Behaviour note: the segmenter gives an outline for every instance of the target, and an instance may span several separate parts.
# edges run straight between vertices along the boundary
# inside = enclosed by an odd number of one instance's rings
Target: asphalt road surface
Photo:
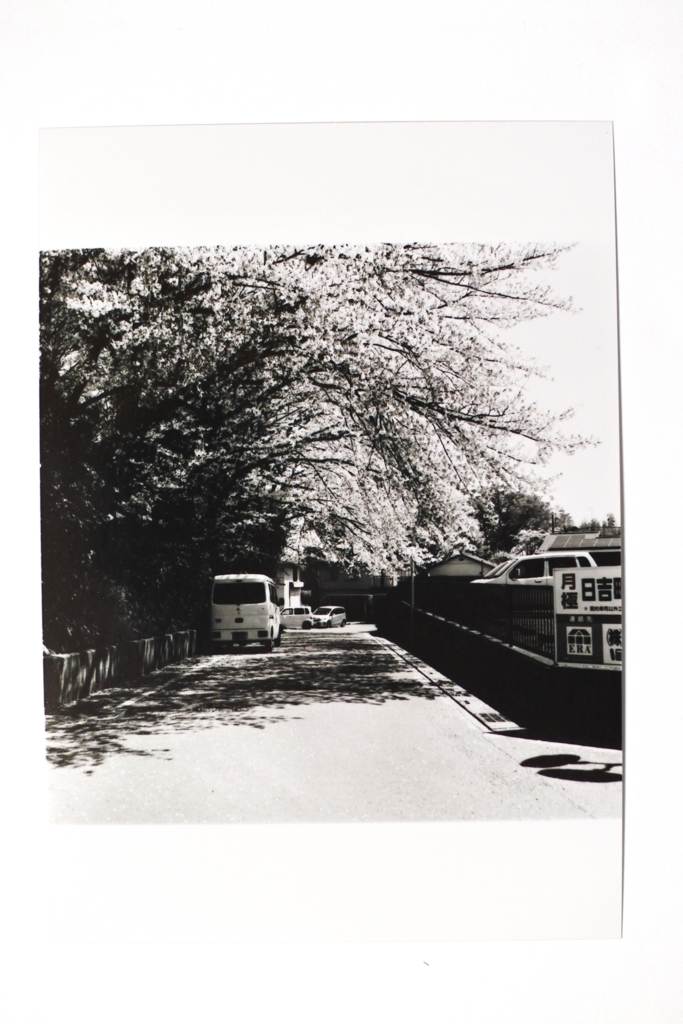
[[[51,820],[61,823],[160,823],[441,821],[471,819],[614,817],[621,815],[621,754],[617,751],[534,740],[489,715],[493,733],[486,724],[488,708],[478,704],[421,663],[373,635],[367,627],[286,633],[281,648],[270,655],[249,647],[241,653],[199,657],[146,677],[132,689],[109,689],[46,718]]]

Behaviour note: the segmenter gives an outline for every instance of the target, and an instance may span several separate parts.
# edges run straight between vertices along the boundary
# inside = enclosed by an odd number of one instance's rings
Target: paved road
[[[361,628],[316,633],[287,633],[280,649],[269,656],[249,647],[244,653],[199,658],[149,676],[135,689],[108,690],[47,718],[51,814],[54,822],[107,823],[172,823],[401,821],[618,816],[621,812],[620,753],[613,751],[530,740],[520,735],[494,733],[435,682],[429,680],[416,661]]]

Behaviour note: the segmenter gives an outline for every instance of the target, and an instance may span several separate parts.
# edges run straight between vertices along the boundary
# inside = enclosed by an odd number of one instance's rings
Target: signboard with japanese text
[[[596,615],[622,615],[622,578],[621,567],[558,569],[554,571],[555,614]]]
[[[603,660],[605,664],[613,664],[621,666],[623,659],[623,631],[621,623],[617,624],[607,623],[603,622],[602,626],[603,636]]]
[[[554,573],[554,595],[556,662],[562,664],[621,669],[623,658],[622,595],[622,567],[615,567],[556,569]]]

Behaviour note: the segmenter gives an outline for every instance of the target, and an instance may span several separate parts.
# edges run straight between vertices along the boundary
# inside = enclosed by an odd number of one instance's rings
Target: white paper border
[[[41,132],[40,248],[263,243],[407,240],[581,240],[615,259],[612,126],[608,123],[486,123],[250,125],[56,129]],[[436,825],[409,822],[398,826],[204,826],[197,829],[55,829],[51,841],[51,933],[54,938],[116,940],[307,940],[617,938],[621,927],[621,822],[471,822]],[[119,883],[113,891],[97,882],[115,866]],[[165,851],[161,895],[156,888],[159,846]],[[209,881],[210,899],[195,889],[198,875]],[[615,299],[614,283],[603,299],[608,304]],[[313,883],[322,866],[323,886]]]

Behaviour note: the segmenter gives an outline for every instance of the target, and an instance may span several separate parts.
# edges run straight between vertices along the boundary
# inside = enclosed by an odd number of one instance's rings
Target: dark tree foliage
[[[390,570],[449,552],[468,521],[470,496],[488,486],[518,486],[526,467],[558,447],[580,443],[558,437],[553,419],[525,403],[523,385],[531,370],[499,340],[500,328],[565,307],[529,277],[552,264],[557,254],[552,247],[386,245],[366,248],[339,247],[117,251],[81,250],[44,253],[41,258],[41,426],[44,632],[48,648],[66,650],[193,625],[204,615],[208,581],[215,572],[274,571],[288,544],[304,556],[335,559],[350,569]]]
[[[596,518],[588,520],[583,520],[575,529],[581,532],[599,532],[605,535],[620,535],[621,531],[616,522],[616,519],[613,513],[609,513],[602,522]]]
[[[493,488],[473,498],[474,515],[483,539],[481,550],[484,555],[489,557],[512,552],[523,542],[524,535],[549,532],[553,523],[553,514],[550,504],[537,495],[517,490],[502,490],[498,488]]]

